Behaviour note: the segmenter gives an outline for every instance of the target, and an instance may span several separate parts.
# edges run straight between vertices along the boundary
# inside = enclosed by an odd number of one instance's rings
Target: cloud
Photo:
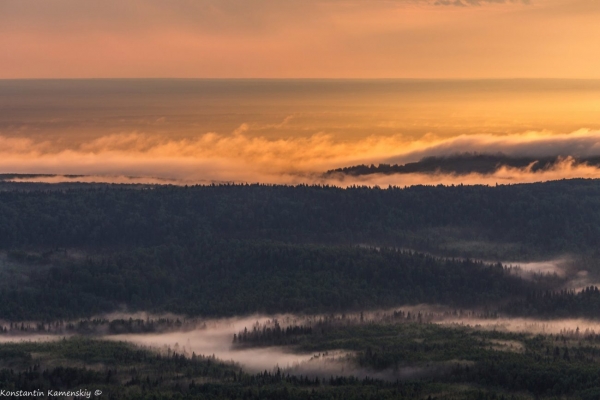
[[[522,168],[502,167],[491,174],[474,173],[463,175],[440,173],[429,174],[419,173],[386,175],[382,174],[365,175],[356,177],[339,175],[330,177],[321,182],[345,187],[356,185],[387,187],[389,185],[400,187],[418,185],[457,185],[461,184],[470,185],[485,185],[526,183],[541,182],[564,179],[585,178],[595,179],[600,178],[600,169],[593,166],[575,164],[573,159],[569,158],[556,164],[550,169],[534,172],[530,168]]]
[[[283,183],[331,183],[343,186],[358,184],[372,185],[455,184],[485,184],[529,182],[579,177],[590,178],[600,177],[600,171],[592,166],[576,163],[572,157],[580,157],[600,155],[600,131],[581,130],[568,134],[553,134],[546,132],[531,132],[501,136],[485,134],[460,136],[449,139],[426,136],[418,140],[410,140],[400,135],[384,136],[370,136],[352,141],[340,140],[329,134],[319,133],[307,137],[271,138],[256,135],[248,124],[242,124],[230,134],[207,133],[193,138],[172,138],[166,135],[133,132],[107,135],[76,143],[63,141],[53,142],[41,139],[0,136],[0,170],[7,173],[56,174],[91,175],[84,178],[39,177],[27,179],[52,181],[65,180],[166,183],[204,183],[217,181]],[[426,156],[439,156],[465,152],[502,153],[517,156],[562,156],[561,161],[546,170],[533,172],[531,168],[501,168],[491,175],[472,174],[460,176],[435,174],[371,175],[360,177],[333,176],[325,178],[321,175],[325,170],[366,163],[403,163],[417,160]]]
[[[340,163],[360,163],[367,156],[380,158],[386,154],[389,148],[397,148],[403,141],[400,137],[380,138],[372,137],[350,143],[336,142],[331,135],[317,134],[307,137],[280,139],[270,139],[249,135],[249,125],[243,124],[230,135],[207,133],[196,138],[174,139],[154,134],[148,135],[136,132],[108,135],[77,144],[68,144],[58,148],[55,143],[25,138],[0,137],[0,169],[7,172],[26,173],[114,175],[121,176],[136,176],[197,181],[265,181],[270,182],[284,180],[288,177],[320,172],[324,168],[334,167]]]
[[[600,132],[582,129],[571,133],[563,134],[554,134],[547,132],[527,132],[522,134],[500,135],[481,134],[469,135],[462,135],[448,139],[437,141],[433,140],[429,143],[422,143],[419,149],[405,151],[384,161],[388,163],[401,163],[418,160],[428,156],[440,156],[466,152],[493,153],[501,152],[511,156],[529,156],[533,157],[558,156],[588,157],[600,155]]]

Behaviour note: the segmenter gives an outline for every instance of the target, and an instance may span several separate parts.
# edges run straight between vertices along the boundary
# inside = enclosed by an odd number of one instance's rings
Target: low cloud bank
[[[539,132],[499,136],[495,135],[464,135],[448,139],[442,139],[426,136],[418,140],[408,140],[400,135],[386,136],[372,136],[353,141],[338,140],[327,134],[279,139],[270,139],[251,134],[249,125],[243,124],[230,135],[208,133],[192,139],[173,139],[165,136],[137,133],[113,134],[76,144],[59,144],[41,140],[0,136],[0,172],[25,174],[51,174],[55,176],[12,177],[13,181],[47,182],[51,183],[75,181],[83,182],[200,184],[218,182],[258,182],[278,184],[312,183],[316,184],[385,186],[390,185],[406,186],[418,184],[475,184],[524,183],[569,178],[600,178],[600,168],[577,161],[572,157],[585,157],[600,156],[600,131],[581,130],[568,134],[555,134]],[[534,171],[531,166],[522,168],[502,167],[491,174],[476,173],[461,175],[435,173],[385,174],[352,177],[341,174],[323,175],[324,171],[344,166],[375,163],[404,163],[430,156],[441,156],[467,152],[502,153],[511,156],[560,156],[560,160],[547,169]],[[66,176],[74,174],[86,176]]]

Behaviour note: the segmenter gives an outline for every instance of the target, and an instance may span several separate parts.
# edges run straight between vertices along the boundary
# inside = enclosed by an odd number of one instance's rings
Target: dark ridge
[[[533,172],[548,170],[565,159],[561,156],[539,157],[515,157],[502,154],[484,154],[465,153],[439,157],[435,156],[426,157],[417,162],[408,163],[403,165],[396,164],[360,165],[340,168],[327,171],[325,175],[341,174],[355,176],[374,174],[398,174],[421,173],[429,174],[438,173],[465,175],[471,173],[492,174],[503,167],[520,168],[526,168],[530,166]],[[600,156],[574,158],[575,165],[585,164],[595,166],[600,166]]]

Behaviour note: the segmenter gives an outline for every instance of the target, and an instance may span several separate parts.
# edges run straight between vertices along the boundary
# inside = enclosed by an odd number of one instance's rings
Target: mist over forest
[[[485,186],[337,187],[325,185],[294,186],[233,184],[194,186],[0,182],[0,350],[3,354],[0,381],[15,388],[97,386],[116,397],[126,393],[133,398],[150,398],[154,395],[199,398],[300,398],[488,398],[540,396],[596,397],[600,306],[598,250],[600,234],[600,181],[581,179],[530,184]]]
[[[600,105],[600,0],[0,0],[0,398],[147,400],[600,400]]]

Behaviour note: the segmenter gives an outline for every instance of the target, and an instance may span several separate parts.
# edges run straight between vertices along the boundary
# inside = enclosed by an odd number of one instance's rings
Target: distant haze
[[[496,80],[474,81],[379,80],[15,80],[0,82],[0,173],[90,174],[85,178],[44,178],[51,181],[64,179],[149,182],[204,183],[218,181],[288,183],[331,183],[319,177],[325,170],[364,163],[404,163],[432,155],[444,155],[467,151],[489,153],[502,152],[508,155],[558,155],[566,160],[541,174],[532,174],[526,169],[504,169],[491,176],[377,176],[340,182],[336,184],[495,183],[509,183],[579,177],[600,177],[597,168],[570,164],[568,156],[600,156],[600,81],[558,80]]]

